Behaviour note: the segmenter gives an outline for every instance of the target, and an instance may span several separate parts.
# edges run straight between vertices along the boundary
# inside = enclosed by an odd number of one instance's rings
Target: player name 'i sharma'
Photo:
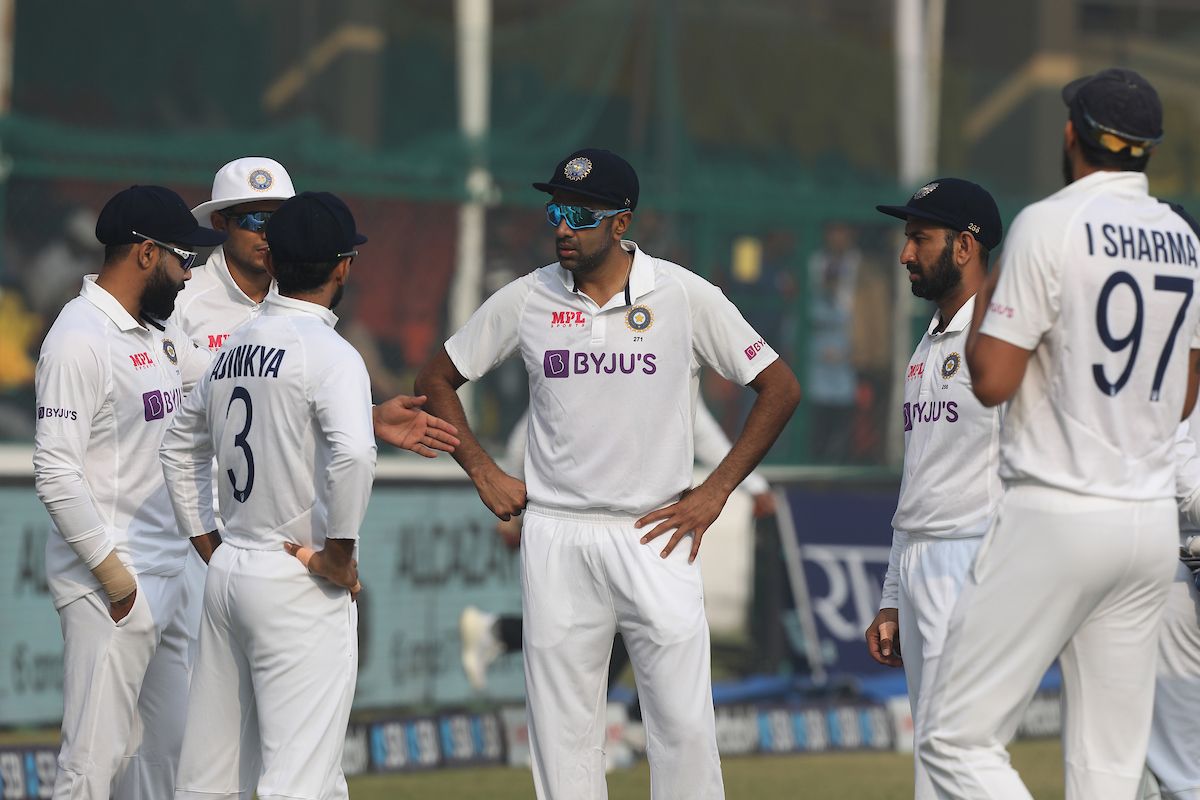
[[[1195,238],[1182,232],[1149,230],[1137,227],[1105,223],[1099,227],[1103,255],[1131,260],[1137,260],[1197,266],[1197,252]],[[1085,223],[1089,255],[1096,255],[1092,223]]]

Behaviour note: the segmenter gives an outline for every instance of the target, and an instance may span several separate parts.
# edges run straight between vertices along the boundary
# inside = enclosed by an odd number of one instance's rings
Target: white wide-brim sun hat
[[[201,226],[211,228],[210,214],[218,211],[244,203],[262,200],[287,200],[296,194],[290,175],[278,161],[264,157],[252,156],[237,159],[223,166],[215,176],[210,200],[192,209],[192,214]]]

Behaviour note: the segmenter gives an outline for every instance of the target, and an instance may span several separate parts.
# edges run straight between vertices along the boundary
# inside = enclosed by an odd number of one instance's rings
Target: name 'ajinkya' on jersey
[[[47,508],[54,526],[46,547],[46,572],[56,608],[101,587],[90,571],[114,548],[125,565],[136,573],[173,576],[182,570],[190,546],[178,536],[157,453],[166,427],[209,360],[209,353],[194,347],[183,332],[168,322],[162,329],[136,321],[117,300],[88,275],[79,296],[66,303],[42,344],[36,375],[37,413],[34,449],[34,476],[38,495]],[[67,541],[112,544],[89,549],[86,562]]]
[[[972,296],[939,333],[935,331],[942,318],[936,312],[906,369],[903,412],[905,445],[903,473],[897,508],[892,523],[894,530],[910,534],[955,537],[985,534],[1003,490],[998,475],[1001,409],[984,407],[974,395],[964,349],[976,301]]]
[[[373,482],[376,448],[372,424],[368,373],[358,352],[333,330],[338,318],[327,308],[274,293],[267,298],[262,315],[233,333],[188,397],[162,442],[162,463],[182,536],[193,537],[215,529],[208,481],[214,452],[217,463],[216,480],[224,524],[223,541],[248,550],[277,550],[287,541],[321,550],[326,538],[357,539]]]
[[[1189,348],[1200,347],[1200,303],[1194,296],[1198,262],[1197,234],[1182,213],[1149,195],[1147,177],[1140,172],[1102,172],[1090,174],[1019,213],[1007,238],[999,281],[980,332],[1033,352],[1023,380],[1011,404],[1001,436],[1001,476],[1006,482],[1029,482],[1107,498],[1133,500],[1168,498],[1175,496],[1173,443],[1186,395]]]
[[[259,316],[264,306],[245,294],[236,283],[229,271],[223,248],[219,246],[204,264],[193,269],[191,278],[176,300],[176,308],[170,320],[189,334],[196,345],[213,352],[220,349],[226,339],[243,324]],[[268,294],[278,293],[273,281]]]
[[[717,287],[677,264],[649,256],[628,240],[620,245],[635,256],[626,288],[600,308],[585,294],[575,290],[573,276],[556,263],[542,267],[498,290],[444,346],[462,376],[475,381],[518,350],[529,376],[530,420],[525,470],[529,502],[567,509],[595,509],[638,515],[673,501],[691,485],[693,464],[693,423],[701,363],[709,365],[728,380],[745,386],[778,357]]]

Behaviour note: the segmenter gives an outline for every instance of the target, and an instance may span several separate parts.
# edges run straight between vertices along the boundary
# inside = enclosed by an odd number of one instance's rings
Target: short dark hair
[[[104,264],[108,265],[126,258],[133,248],[138,245],[132,243],[125,244],[105,245],[104,250]]]
[[[339,258],[330,261],[314,262],[274,262],[275,276],[280,293],[303,293],[315,291],[323,286],[328,280],[332,272],[340,262]]]

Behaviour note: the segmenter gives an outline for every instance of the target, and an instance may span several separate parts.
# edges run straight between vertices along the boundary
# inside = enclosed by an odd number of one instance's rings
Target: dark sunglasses
[[[257,232],[264,230],[273,212],[269,211],[245,212],[241,213],[221,211],[221,214],[227,219],[234,222],[237,226],[248,231]]]

